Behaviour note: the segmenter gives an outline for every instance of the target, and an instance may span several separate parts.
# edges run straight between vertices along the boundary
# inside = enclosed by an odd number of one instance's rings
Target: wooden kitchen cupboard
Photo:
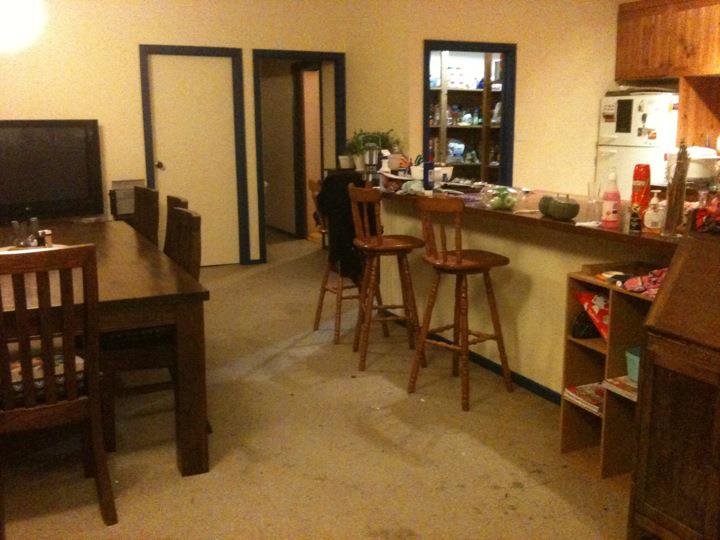
[[[568,274],[565,345],[563,372],[563,398],[561,402],[561,449],[562,453],[598,446],[600,456],[599,471],[603,478],[631,471],[635,452],[635,408],[636,392],[618,391],[618,387],[610,382],[621,378],[626,382],[627,373],[626,350],[643,344],[643,325],[652,301],[645,296],[627,291],[596,277],[599,272],[613,270],[639,275],[649,272],[650,266],[634,263],[585,265],[582,271]],[[576,296],[580,292],[600,293],[609,300],[609,338],[574,338],[571,331],[575,319],[584,310]],[[595,408],[571,399],[572,388],[586,385],[597,385],[604,388],[604,398]]]
[[[616,71],[616,80],[623,81],[675,78],[690,76],[701,76],[720,75],[720,0],[642,0],[619,5],[618,17]]]
[[[720,318],[716,309],[720,280],[720,242],[716,239],[685,238],[677,249],[665,281],[648,315],[646,348],[641,360],[638,409],[639,421],[638,447],[630,504],[628,536],[633,539],[651,537],[693,539],[720,539]]]

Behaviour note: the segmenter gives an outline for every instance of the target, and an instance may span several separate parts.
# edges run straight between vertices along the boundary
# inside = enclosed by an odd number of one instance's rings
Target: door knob
[[[164,169],[164,165],[162,161],[156,161],[155,164],[154,164],[157,169]]]

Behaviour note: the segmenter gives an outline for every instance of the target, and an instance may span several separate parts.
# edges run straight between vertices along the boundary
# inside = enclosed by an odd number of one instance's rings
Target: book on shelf
[[[632,401],[637,401],[637,397],[638,387],[637,383],[630,380],[628,376],[623,376],[606,379],[602,382],[602,386],[608,390],[624,397]]]
[[[598,416],[602,415],[602,410],[605,394],[605,389],[600,382],[576,386],[570,386],[565,389],[563,393],[564,399]]]

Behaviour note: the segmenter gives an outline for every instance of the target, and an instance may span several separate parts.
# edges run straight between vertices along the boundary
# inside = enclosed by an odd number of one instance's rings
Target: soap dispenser
[[[664,221],[664,213],[660,206],[660,202],[658,196],[659,190],[652,190],[653,197],[650,201],[649,206],[645,213],[643,220],[643,232],[649,235],[659,235],[661,234]]]

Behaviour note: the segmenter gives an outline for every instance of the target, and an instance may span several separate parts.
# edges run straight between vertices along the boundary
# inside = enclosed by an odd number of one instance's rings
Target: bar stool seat
[[[504,266],[509,264],[510,260],[506,257],[495,253],[481,250],[462,250],[462,254],[459,256],[452,252],[448,253],[445,261],[424,255],[422,259],[430,264],[436,269],[445,273],[456,274],[460,273],[473,274],[485,272],[494,267]]]
[[[461,403],[463,411],[469,410],[469,346],[491,340],[496,341],[501,362],[502,371],[507,391],[513,391],[510,371],[505,351],[501,327],[490,275],[490,269],[509,264],[509,259],[503,255],[481,250],[463,249],[461,228],[464,203],[461,198],[440,197],[418,198],[417,203],[421,216],[426,252],[423,259],[433,267],[435,272],[415,350],[415,355],[408,385],[408,393],[414,393],[420,367],[426,365],[425,348],[428,344],[453,351],[452,371],[454,376],[460,375],[462,392]],[[493,334],[468,329],[468,298],[467,275],[482,274],[493,327]],[[436,301],[440,280],[443,274],[455,275],[454,323],[430,329],[433,309]],[[447,219],[442,218],[451,217],[454,231],[454,248],[449,248],[445,231]],[[435,339],[435,335],[448,330],[453,330],[452,342]],[[435,224],[439,225],[441,245],[437,246],[435,235]]]
[[[414,250],[424,246],[424,241],[416,237],[404,235],[384,235],[381,220],[380,208],[382,193],[374,188],[360,188],[350,185],[348,191],[350,196],[355,234],[354,244],[365,256],[365,261],[360,289],[360,306],[354,339],[353,350],[360,352],[359,370],[365,370],[370,328],[372,322],[382,322],[384,336],[389,334],[387,322],[393,320],[405,320],[409,347],[414,348],[419,329],[419,324],[407,255]],[[396,256],[400,278],[403,303],[395,305],[384,304],[380,295],[380,262],[382,257]],[[391,312],[394,309],[403,309],[403,315],[397,315]]]
[[[424,246],[424,241],[416,237],[404,235],[382,235],[381,237],[375,236],[365,239],[355,239],[354,244],[360,249],[367,252],[410,252]]]

